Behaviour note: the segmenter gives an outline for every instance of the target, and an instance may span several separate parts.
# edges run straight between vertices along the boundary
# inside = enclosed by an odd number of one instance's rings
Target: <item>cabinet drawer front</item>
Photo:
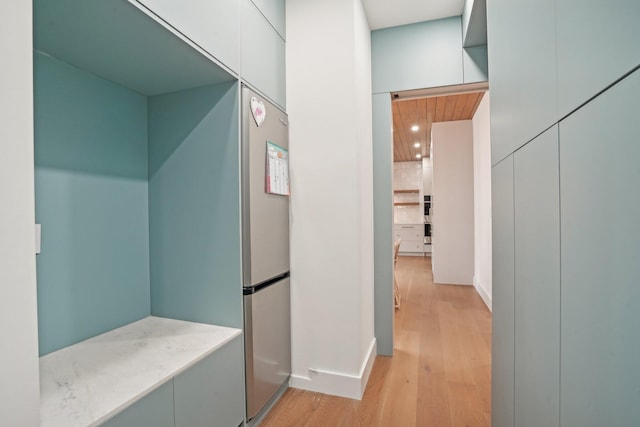
[[[100,426],[107,427],[127,427],[131,426],[142,427],[174,427],[173,386],[173,382],[171,380],[166,383],[154,391],[104,423]]]
[[[244,413],[243,402],[243,358],[241,344],[241,337],[237,337],[191,368],[174,378],[175,423],[175,427],[222,427],[237,426],[242,422]]]
[[[400,247],[399,251],[402,252],[423,252],[424,248],[424,244],[420,241],[417,241],[413,240],[415,241],[402,241]]]
[[[402,226],[402,228],[397,227],[394,231],[394,239],[399,239],[403,241],[406,240],[419,240],[423,238],[424,231],[422,230],[421,226],[417,225],[411,226]]]

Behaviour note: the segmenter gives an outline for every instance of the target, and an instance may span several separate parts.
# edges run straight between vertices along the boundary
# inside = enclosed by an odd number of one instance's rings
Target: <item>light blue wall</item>
[[[149,315],[149,269],[147,171],[147,104],[144,96],[44,55],[35,54],[35,149],[36,221],[42,224],[42,252],[37,258],[39,342],[42,355]]]
[[[393,143],[391,131],[392,127],[391,118],[391,98],[389,93],[373,95],[373,168],[375,172],[373,176],[374,194],[374,294],[375,322],[375,333],[377,341],[377,354],[391,356],[393,352],[393,330],[394,310],[392,302],[393,296],[393,274],[392,227],[393,222],[392,169]]]
[[[463,82],[461,16],[371,31],[372,55],[372,90],[374,94],[380,93],[459,84]]]
[[[151,310],[154,315],[236,327],[242,327],[242,305],[240,253],[239,150],[238,83],[225,83],[149,98],[149,157],[150,161],[149,190],[151,269]]]

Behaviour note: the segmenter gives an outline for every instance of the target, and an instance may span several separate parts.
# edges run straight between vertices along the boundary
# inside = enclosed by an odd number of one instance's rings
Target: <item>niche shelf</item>
[[[415,197],[418,197],[420,190],[418,189],[398,189],[394,191],[394,195],[402,195],[398,198],[394,197],[394,202],[394,206],[419,206],[420,202],[418,200],[414,201],[409,199],[404,195],[415,195]]]

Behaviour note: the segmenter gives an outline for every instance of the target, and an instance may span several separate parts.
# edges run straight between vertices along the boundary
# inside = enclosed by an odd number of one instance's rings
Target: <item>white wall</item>
[[[490,93],[486,92],[473,118],[473,142],[474,198],[474,269],[475,273],[473,283],[490,310],[492,306],[492,230],[491,207],[491,158],[490,135],[490,113],[489,109]]]
[[[433,224],[432,265],[434,282],[445,284],[472,284],[474,272],[474,193],[473,152],[473,128],[471,120],[450,122],[434,123],[432,130],[433,158],[433,207],[432,220]]]
[[[0,81],[0,182],[0,296],[0,340],[2,347],[0,354],[0,424],[25,427],[39,426],[39,395],[37,327],[36,279],[35,272],[33,132],[32,53],[32,2],[22,1],[2,1],[0,5],[0,15],[3,21],[0,27],[0,54],[2,58],[2,77]]]
[[[370,35],[360,0],[332,0],[320,2],[313,0],[289,0],[286,5],[287,15],[287,103],[290,120],[291,202],[292,353],[292,386],[332,394],[355,398],[361,397],[375,353],[375,341],[373,331],[373,285],[372,148]]]

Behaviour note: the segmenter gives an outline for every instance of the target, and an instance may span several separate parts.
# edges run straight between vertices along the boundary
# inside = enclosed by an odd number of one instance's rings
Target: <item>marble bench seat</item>
[[[137,401],[206,357],[241,333],[239,329],[175,320],[150,316],[141,320],[46,355],[40,358],[41,426],[91,426],[98,425]]]

